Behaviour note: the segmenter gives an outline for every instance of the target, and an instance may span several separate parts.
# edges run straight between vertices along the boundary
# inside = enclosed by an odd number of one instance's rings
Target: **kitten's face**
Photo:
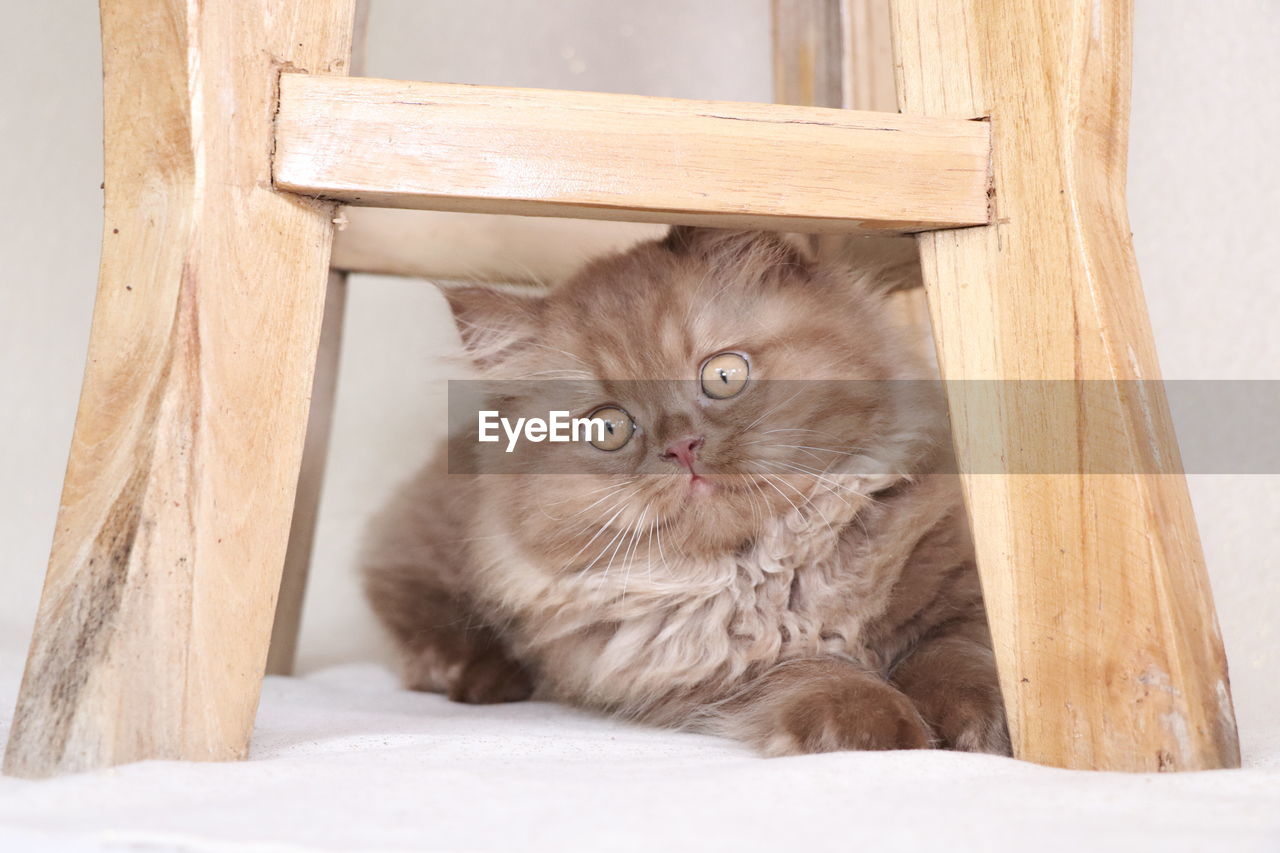
[[[709,554],[742,547],[759,532],[766,518],[786,513],[816,494],[846,488],[830,477],[863,453],[871,453],[894,427],[884,381],[896,376],[901,357],[886,332],[881,301],[863,286],[815,269],[782,240],[770,235],[677,228],[663,244],[650,244],[588,266],[574,279],[543,298],[505,298],[474,288],[449,294],[465,336],[492,378],[539,380],[517,383],[513,396],[500,403],[504,416],[545,417],[552,408],[608,419],[611,429],[602,442],[524,444],[504,463],[523,473],[508,484],[513,515],[545,552],[566,559],[577,551],[588,562],[600,548],[582,544],[593,536],[599,546],[655,547],[691,554]]]

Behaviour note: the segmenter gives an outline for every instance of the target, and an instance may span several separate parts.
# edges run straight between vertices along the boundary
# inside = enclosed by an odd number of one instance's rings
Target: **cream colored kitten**
[[[955,476],[935,473],[949,464],[944,412],[918,379],[924,373],[886,322],[881,283],[875,275],[813,264],[776,235],[679,227],[666,238],[593,263],[552,293],[523,296],[474,287],[447,291],[467,348],[486,376],[506,383],[494,405],[516,413],[545,411],[548,378],[574,383],[574,405],[609,421],[614,430],[600,443],[526,444],[517,455],[482,452],[464,438],[453,441],[452,473],[446,452],[402,489],[372,528],[364,570],[370,601],[403,650],[406,684],[469,702],[511,701],[536,695],[662,725],[724,733],[772,755],[845,749],[945,747],[1008,753],[1008,738],[971,546]]]

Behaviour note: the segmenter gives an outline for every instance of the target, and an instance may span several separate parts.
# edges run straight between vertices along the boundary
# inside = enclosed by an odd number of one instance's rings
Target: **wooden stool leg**
[[[1226,666],[1185,481],[1177,472],[1177,453],[1132,248],[1124,199],[1128,119],[1131,10],[1129,0],[894,0],[894,34],[903,112],[991,118],[993,145],[994,225],[921,235],[919,244],[941,368],[947,380],[1018,379],[986,387],[992,398],[965,387],[951,394],[951,412],[1016,753],[1028,760],[1065,767],[1141,771],[1237,767],[1239,758]],[[1032,474],[981,474],[992,459]],[[1054,385],[1033,380],[1102,380]],[[1068,406],[1051,400],[1065,390]]]
[[[328,272],[332,207],[273,191],[270,164],[277,78],[281,70],[345,74],[351,42],[352,0],[266,0],[197,4],[178,0],[102,0],[106,147],[104,244],[88,362],[50,564],[5,760],[8,773],[36,777],[143,759],[231,759],[245,755],[255,712],[297,481]]]
[[[309,409],[308,424],[281,582],[266,665],[267,675],[290,675],[294,672],[303,605],[311,561],[333,415],[349,274],[339,270],[330,270],[319,348]],[[370,0],[355,0],[354,22],[351,38],[351,58],[348,70],[351,75],[363,74]],[[347,211],[341,211],[337,218],[345,221]]]
[[[348,274],[331,270],[309,410],[308,424],[283,570],[266,667],[267,674],[288,675],[293,673],[307,580],[311,561],[334,408],[347,288]]]

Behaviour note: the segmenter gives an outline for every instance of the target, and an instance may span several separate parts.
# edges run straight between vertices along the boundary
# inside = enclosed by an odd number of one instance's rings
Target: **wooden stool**
[[[6,772],[35,777],[145,759],[234,759],[247,752],[298,493],[291,568],[283,596],[296,616],[317,493],[344,275],[330,272],[336,204],[802,230],[916,234],[940,367],[945,379],[1101,380],[1068,384],[1079,403],[1049,429],[1014,408],[1035,403],[1037,383],[1014,383],[995,420],[977,424],[965,396],[950,399],[961,469],[975,472],[991,444],[1014,471],[1066,454],[1082,472],[1099,453],[1133,463],[1117,473],[964,474],[964,484],[1017,756],[1073,769],[1163,770],[1235,767],[1239,759],[1225,663],[1186,486],[1181,475],[1152,474],[1178,455],[1163,394],[1127,395],[1124,382],[1159,376],[1127,225],[1124,195],[1131,8],[1120,0],[774,0],[781,100],[869,108],[876,112],[477,87],[348,78],[356,0],[257,0],[202,4],[173,0],[102,0],[106,130],[106,212],[101,272],[85,379],[47,579],[5,761]],[[891,111],[868,50],[891,21],[901,115]],[[296,618],[284,614],[278,631],[276,668],[287,668]],[[317,413],[301,481],[309,407]],[[321,347],[327,292],[330,329]]]

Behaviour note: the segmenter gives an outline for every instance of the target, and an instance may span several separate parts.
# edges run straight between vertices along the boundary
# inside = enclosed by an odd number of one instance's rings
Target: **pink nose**
[[[701,436],[686,436],[675,440],[668,444],[665,451],[661,454],[662,458],[676,460],[692,473],[697,449],[705,442]]]

